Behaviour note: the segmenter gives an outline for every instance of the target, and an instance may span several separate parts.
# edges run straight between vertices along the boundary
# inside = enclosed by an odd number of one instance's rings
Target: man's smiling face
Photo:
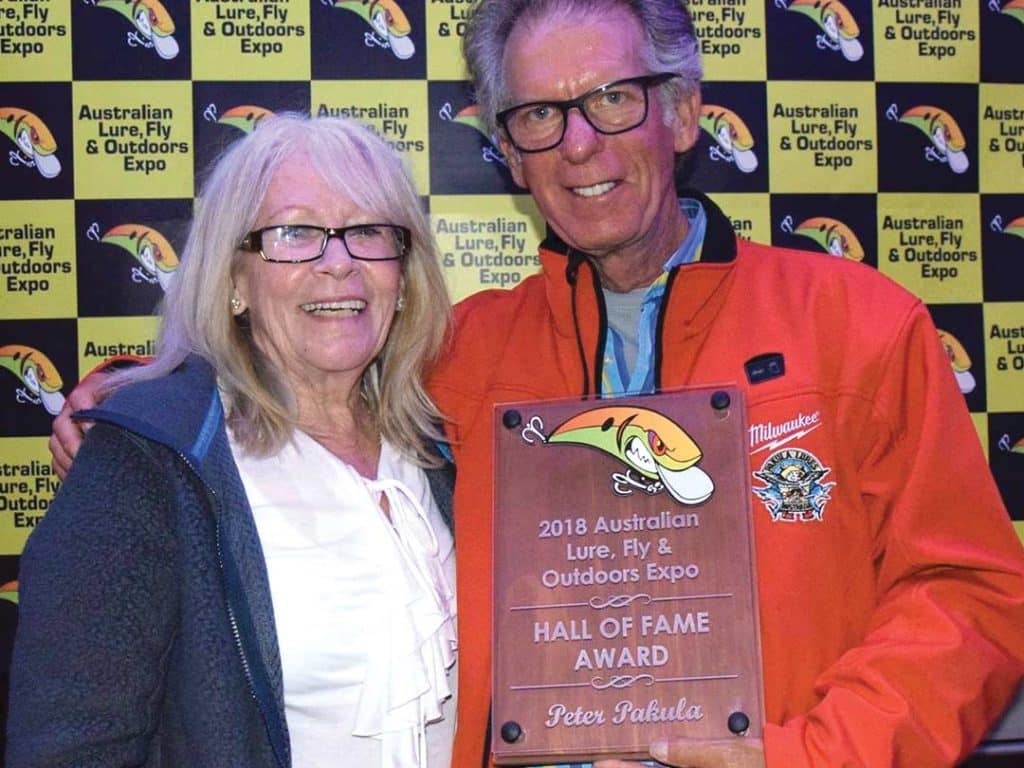
[[[539,153],[518,153],[503,136],[502,147],[515,181],[530,191],[544,217],[565,242],[598,258],[613,254],[645,253],[663,260],[677,247],[685,230],[674,190],[675,154],[689,149],[697,139],[698,97],[681,101],[671,125],[665,123],[662,97],[657,88],[650,89],[647,119],[635,129],[615,135],[600,134],[575,109],[569,111],[564,138],[558,146]],[[651,73],[643,62],[644,36],[639,22],[626,9],[616,9],[580,19],[558,15],[524,21],[514,28],[505,51],[504,68],[513,104],[545,100],[559,101],[574,98],[604,83]]]

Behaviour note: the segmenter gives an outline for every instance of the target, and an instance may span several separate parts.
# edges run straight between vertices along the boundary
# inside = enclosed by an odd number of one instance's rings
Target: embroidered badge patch
[[[832,469],[823,466],[816,456],[804,450],[792,448],[776,451],[766,459],[760,470],[754,472],[752,476],[768,484],[752,489],[769,511],[772,521],[822,521],[825,506],[830,499],[829,492],[835,482],[824,483],[820,482]]]

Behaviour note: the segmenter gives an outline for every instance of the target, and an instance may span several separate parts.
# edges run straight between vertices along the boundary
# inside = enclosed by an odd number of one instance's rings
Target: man
[[[700,67],[690,16],[677,0],[483,0],[474,9],[465,41],[483,115],[495,130],[516,182],[529,190],[553,232],[540,249],[544,273],[507,292],[480,293],[458,306],[453,348],[432,379],[432,394],[450,421],[449,434],[459,470],[455,499],[458,568],[460,696],[454,767],[473,768],[486,764],[490,686],[492,415],[495,402],[666,390],[731,381],[745,389],[750,426],[806,424],[777,438],[833,482],[819,517],[770,512],[758,496],[753,499],[766,705],[765,749],[682,741],[654,746],[653,755],[672,764],[709,768],[801,768],[815,766],[951,766],[972,750],[1004,708],[1024,671],[1024,559],[925,306],[870,268],[821,256],[739,242],[724,214],[697,192],[677,200],[673,182],[676,157],[696,144]],[[750,472],[763,472],[778,450],[763,440],[751,446]],[[764,376],[749,362],[773,353],[780,375]],[[68,461],[57,444],[56,461]]]
[[[690,17],[678,0],[481,0],[470,21],[465,45],[483,116],[495,131],[516,183],[528,189],[552,231],[541,247],[542,272],[511,291],[479,293],[459,305],[453,351],[433,377],[432,392],[446,416],[459,473],[455,499],[460,613],[460,706],[454,766],[479,766],[485,750],[489,695],[493,404],[571,396],[595,397],[731,381],[745,389],[751,425],[781,425],[799,418],[814,428],[788,432],[785,449],[797,449],[832,482],[821,516],[772,515],[759,497],[753,499],[766,699],[765,758],[769,768],[812,766],[950,766],[970,752],[1005,707],[1024,669],[1024,582],[1021,550],[981,452],[978,440],[924,305],[876,272],[859,264],[739,242],[723,214],[705,197],[688,193],[679,201],[673,185],[676,157],[694,146],[698,135],[700,65]],[[755,750],[726,755],[712,745],[681,742],[653,752],[679,766],[755,766],[761,762]],[[767,379],[746,362],[772,352],[785,373]],[[751,472],[764,471],[775,451],[765,441],[751,447]]]

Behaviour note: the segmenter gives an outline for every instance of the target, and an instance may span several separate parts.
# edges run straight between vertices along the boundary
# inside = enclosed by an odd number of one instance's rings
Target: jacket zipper
[[[265,706],[256,693],[251,667],[243,646],[235,612],[231,604],[226,585],[224,585],[227,612],[236,650],[241,661],[249,692],[261,715],[269,735],[270,726]],[[220,506],[214,491],[196,469],[189,458],[182,453],[178,452],[178,456],[190,470],[202,486],[207,494],[209,504],[214,511],[215,533],[215,543],[219,570],[223,579],[224,569],[224,561],[219,518],[215,510]],[[270,739],[272,749],[276,761],[281,768],[288,768],[288,764],[278,750],[273,739]]]

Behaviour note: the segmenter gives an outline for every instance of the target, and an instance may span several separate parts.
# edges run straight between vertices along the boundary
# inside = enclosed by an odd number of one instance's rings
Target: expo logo
[[[13,166],[33,167],[45,178],[53,178],[59,175],[62,166],[55,153],[57,146],[55,138],[44,122],[32,112],[16,107],[0,107],[0,131],[14,143],[16,148],[9,151],[9,163]]]
[[[162,290],[166,292],[180,263],[174,248],[163,234],[151,227],[136,223],[116,225],[100,236],[98,223],[94,222],[87,230],[86,237],[91,240],[117,246],[129,254],[138,262],[138,266],[133,266],[131,274],[133,283],[159,284]]]
[[[160,58],[167,60],[175,58],[179,52],[179,46],[173,35],[175,28],[173,20],[166,9],[159,0],[83,0],[86,4],[111,10],[127,18],[134,28],[126,34],[126,42],[129,47],[153,48]]]
[[[785,0],[775,0],[775,6],[783,10],[798,12],[808,17],[818,25],[822,32],[816,36],[817,49],[840,52],[848,62],[857,62],[863,57],[864,51],[862,44],[858,40],[860,32],[858,24],[849,9],[838,0],[823,2],[819,0],[793,0],[789,3]]]
[[[677,502],[684,505],[699,505],[711,498],[715,489],[714,480],[698,465],[704,454],[695,440],[673,420],[654,410],[633,406],[607,406],[589,410],[567,419],[546,435],[541,417],[536,415],[529,419],[520,434],[524,442],[533,444],[538,441],[545,445],[563,444],[590,447],[612,456],[625,466],[626,471],[612,473],[610,477],[614,493],[619,496],[628,496],[636,492],[652,495],[667,492]]]
[[[851,228],[837,219],[823,216],[809,218],[794,226],[792,216],[786,215],[779,227],[785,232],[810,238],[826,252],[834,256],[855,261],[863,261],[865,254],[864,248]]]
[[[415,45],[410,37],[411,25],[406,15],[395,0],[320,0],[323,4],[331,8],[346,10],[357,14],[372,29],[364,34],[364,46],[369,47],[378,47],[389,50],[400,60],[410,59],[415,54]]]
[[[488,144],[482,148],[481,153],[482,158],[485,162],[496,163],[506,166],[507,160],[497,147],[496,139],[488,134],[479,112],[479,107],[475,104],[467,106],[456,113],[450,102],[445,102],[439,110],[438,115],[442,121],[455,123],[467,126],[475,130],[487,140]]]
[[[930,162],[945,163],[953,173],[962,174],[967,171],[970,163],[966,153],[967,142],[962,130],[953,116],[945,110],[929,105],[914,106],[900,114],[897,105],[893,102],[885,112],[887,119],[913,126],[926,135],[932,144],[924,148],[924,156]]]
[[[272,111],[258,105],[240,105],[228,109],[218,116],[218,110],[216,104],[210,103],[203,112],[204,120],[236,128],[246,134],[252,133],[264,119],[274,115]]]
[[[63,385],[62,379],[54,363],[38,349],[20,344],[9,344],[0,347],[0,367],[10,371],[23,385],[15,390],[16,403],[23,404],[42,405],[49,414],[56,415],[61,411],[65,400],[60,390]]]
[[[704,104],[701,109],[699,125],[717,144],[709,148],[709,155],[712,161],[722,161],[734,164],[737,169],[744,173],[752,173],[758,167],[758,158],[753,150],[754,140],[751,132],[739,115],[727,108],[713,104]]]

